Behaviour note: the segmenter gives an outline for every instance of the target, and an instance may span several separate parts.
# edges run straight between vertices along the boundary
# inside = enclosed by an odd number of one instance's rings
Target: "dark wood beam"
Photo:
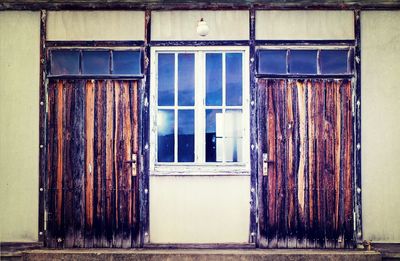
[[[0,3],[0,10],[96,10],[180,10],[201,9],[218,10],[225,9],[229,10],[246,9],[254,8],[255,9],[290,9],[312,9],[343,10],[347,9],[352,10],[385,10],[400,9],[400,0],[385,0],[381,1],[375,0],[327,0],[323,1],[307,0],[291,0],[287,1],[281,0],[222,0],[211,1],[179,0],[165,1],[167,0],[111,0],[106,2],[99,0],[78,0],[66,1],[58,0],[54,1],[48,0],[5,0]]]

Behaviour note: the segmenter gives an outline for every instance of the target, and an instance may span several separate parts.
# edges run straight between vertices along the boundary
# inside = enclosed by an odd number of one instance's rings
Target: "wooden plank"
[[[57,237],[60,238],[63,228],[62,230],[63,196],[63,137],[63,104],[64,106],[63,97],[63,90],[64,86],[62,81],[59,81],[57,85],[57,114],[56,118],[57,126],[57,152],[56,187],[56,208],[55,212],[56,216],[56,229]]]
[[[276,85],[277,95],[277,118],[276,122],[277,142],[277,155],[279,158],[277,161],[277,188],[278,192],[276,208],[277,210],[277,220],[278,248],[287,248],[287,212],[286,195],[287,191],[286,176],[285,166],[286,167],[285,132],[286,127],[285,114],[285,98],[286,80],[278,80]]]
[[[326,103],[324,129],[325,151],[325,161],[324,178],[323,183],[325,191],[325,222],[326,241],[325,243],[327,248],[336,248],[336,241],[337,237],[334,233],[335,215],[335,203],[334,199],[335,195],[334,185],[335,169],[335,141],[334,130],[336,117],[335,100],[335,93],[336,81],[325,80],[326,95],[325,99]]]
[[[85,210],[84,205],[85,201],[84,186],[85,179],[84,175],[85,171],[85,81],[76,81],[74,88],[74,104],[72,116],[72,133],[71,137],[72,141],[71,146],[71,161],[73,166],[72,173],[74,184],[74,198],[73,202],[74,212],[74,233],[75,231],[74,247],[84,247],[84,242]]]
[[[316,121],[316,165],[317,169],[316,176],[317,200],[317,212],[318,224],[317,228],[318,234],[317,241],[319,249],[325,246],[325,196],[324,194],[325,192],[323,180],[324,180],[325,160],[324,156],[325,156],[324,128],[324,118],[325,96],[325,89],[324,82],[320,80],[315,80],[316,90]]]
[[[307,248],[315,248],[316,229],[318,218],[317,220],[316,201],[316,166],[315,161],[316,157],[315,138],[315,113],[316,115],[315,106],[315,89],[314,81],[309,80],[307,83],[307,95],[308,127],[308,182],[309,216],[309,224]]]
[[[86,91],[85,99],[86,104],[85,111],[85,139],[86,143],[85,150],[86,148],[85,155],[85,247],[89,248],[93,247],[93,203],[94,179],[93,175],[94,167],[94,155],[93,151],[94,145],[94,80],[88,80],[85,85]]]
[[[344,144],[344,160],[343,164],[344,180],[344,207],[345,229],[345,247],[349,248],[353,247],[353,198],[352,196],[353,186],[352,182],[353,178],[353,172],[352,168],[353,156],[352,146],[353,140],[353,133],[352,110],[352,102],[351,85],[350,81],[344,81],[342,86],[343,104],[342,110],[344,115],[343,121],[344,129],[343,133]]]
[[[113,247],[121,248],[122,246],[123,217],[122,214],[125,211],[123,201],[123,178],[122,180],[123,169],[123,115],[122,98],[121,83],[118,81],[114,81],[114,92],[115,114],[114,149],[114,169],[115,191],[115,212],[114,219],[115,225],[113,233]]]
[[[132,88],[131,83],[127,81],[123,81],[121,86],[122,104],[122,111],[123,127],[122,131],[123,141],[122,169],[123,173],[122,172],[123,192],[122,190],[123,197],[123,201],[121,202],[124,206],[123,218],[122,247],[125,248],[131,248],[132,210],[132,167],[133,163],[125,163],[132,160],[132,135],[133,129],[131,115],[131,104],[130,89]]]
[[[268,224],[267,218],[268,216],[268,199],[267,195],[268,189],[268,177],[266,178],[263,172],[263,164],[262,157],[259,157],[257,168],[258,172],[257,177],[259,181],[258,184],[258,218],[259,222],[258,227],[258,244],[260,248],[264,248],[268,247],[268,235],[269,230],[267,230]],[[268,104],[266,94],[267,84],[265,79],[259,79],[257,83],[257,88],[258,94],[257,98],[258,102],[257,106],[258,118],[257,116],[258,122],[258,153],[260,156],[267,152],[268,149],[267,144],[266,127],[268,123],[268,119],[266,114],[267,104]]]
[[[107,245],[111,247],[112,245],[112,239],[114,223],[113,219],[114,207],[113,209],[114,202],[113,198],[114,188],[114,184],[113,180],[114,174],[114,147],[113,136],[114,116],[113,118],[114,110],[114,90],[112,81],[106,81],[106,150],[105,162],[106,168],[106,221],[105,219],[106,227],[105,226],[106,231]]]
[[[94,91],[95,95],[94,106],[95,104],[94,117],[94,184],[94,219],[93,223],[94,229],[94,247],[105,247],[105,197],[105,179],[106,181],[105,174],[105,97],[106,93],[104,81],[96,81]]]
[[[189,10],[193,9],[202,10],[241,10],[250,8],[254,6],[258,9],[263,10],[301,10],[306,8],[308,10],[351,10],[355,9],[368,10],[389,10],[400,9],[400,4],[396,1],[374,1],[346,0],[342,1],[339,7],[335,1],[316,2],[311,0],[293,1],[284,1],[280,0],[266,1],[257,0],[253,1],[248,0],[239,2],[215,1],[206,4],[192,0],[184,1],[163,1],[159,0],[155,1],[130,0],[126,1],[112,1],[105,3],[99,0],[71,2],[57,2],[46,0],[33,1],[29,0],[15,1],[0,2],[0,10],[40,10],[44,9],[49,10],[107,10],[111,9],[120,10]]]
[[[73,107],[73,93],[74,95],[73,87],[74,89],[73,83],[69,82],[65,82],[64,101],[64,113],[63,117],[64,125],[64,152],[63,150],[64,163],[63,168],[64,174],[63,176],[64,180],[63,184],[64,190],[64,232],[65,230],[64,245],[66,247],[73,247],[74,243],[74,233],[73,229],[74,225],[73,220],[73,183],[71,155],[71,139],[72,127],[71,114]]]
[[[39,161],[39,203],[38,210],[39,214],[38,219],[38,240],[46,245],[45,238],[45,225],[46,192],[47,194],[46,185],[47,152],[46,129],[47,125],[46,118],[46,109],[47,105],[46,94],[46,89],[47,83],[45,75],[46,61],[46,42],[47,20],[47,10],[40,10],[40,60],[39,77],[40,81],[39,88],[39,142],[40,146]]]
[[[268,248],[276,248],[278,243],[277,238],[277,210],[276,206],[277,196],[277,159],[278,161],[277,152],[277,138],[276,133],[277,125],[276,121],[277,115],[276,107],[277,97],[277,82],[273,80],[269,80],[265,92],[265,106],[267,109],[265,119],[267,123],[264,133],[263,141],[268,141],[264,145],[269,158],[274,163],[268,165],[268,175],[265,188],[267,188],[267,201],[265,201],[265,205],[267,208],[267,218]]]
[[[295,166],[296,162],[296,158],[295,151],[296,147],[295,143],[296,143],[294,135],[295,125],[294,112],[293,108],[297,102],[297,98],[293,92],[293,85],[294,81],[290,80],[287,80],[286,93],[286,127],[286,148],[285,146],[286,152],[285,153],[287,158],[286,167],[285,169],[287,178],[286,190],[287,226],[287,232],[288,248],[296,248],[296,231],[297,227],[296,216],[296,204],[295,200],[296,188]]]
[[[138,84],[136,80],[131,83],[130,94],[131,117],[132,133],[132,153],[137,154],[136,173],[132,172],[132,183],[131,187],[132,191],[132,214],[131,239],[131,247],[138,247],[140,243],[139,222],[139,170],[139,133],[138,110]]]
[[[55,247],[55,238],[53,232],[54,216],[54,192],[53,187],[54,173],[53,168],[55,160],[54,156],[56,152],[55,141],[55,114],[56,110],[55,105],[56,95],[55,91],[57,82],[53,82],[48,85],[48,102],[47,125],[47,182],[47,199],[46,201],[47,219],[46,246],[49,247]]]
[[[298,100],[298,125],[299,131],[298,135],[299,147],[299,158],[297,174],[297,193],[298,205],[297,209],[298,213],[297,240],[298,238],[297,247],[300,248],[304,248],[307,246],[306,241],[306,231],[307,227],[306,218],[306,182],[307,184],[306,175],[306,145],[307,141],[306,130],[306,89],[305,82],[297,80],[296,83],[296,88]]]
[[[342,218],[341,212],[340,203],[342,195],[341,194],[341,153],[342,149],[341,142],[341,138],[342,134],[341,129],[342,122],[341,111],[342,106],[341,105],[341,83],[336,83],[335,88],[335,110],[336,108],[335,117],[336,117],[335,122],[335,135],[334,133],[335,141],[335,232],[337,240],[337,248],[344,248],[344,240],[343,235],[341,231],[341,216]]]

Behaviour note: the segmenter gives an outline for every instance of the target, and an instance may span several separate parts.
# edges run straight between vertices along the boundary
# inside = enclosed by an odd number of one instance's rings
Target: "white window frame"
[[[245,46],[212,46],[194,47],[180,46],[178,47],[151,47],[150,85],[150,147],[150,174],[155,175],[250,175],[250,106],[249,73],[249,47]],[[205,53],[209,52],[239,52],[243,53],[243,83],[242,96],[243,102],[241,107],[242,111],[243,130],[242,145],[242,154],[243,160],[240,162],[202,162],[203,158],[199,158],[199,155],[205,154],[205,60]],[[157,53],[194,53],[195,55],[195,117],[199,117],[202,121],[195,118],[195,130],[200,130],[195,132],[195,162],[164,162],[160,163],[156,162],[157,148],[157,90],[158,84],[157,80],[158,58]],[[225,69],[225,59],[223,59],[223,74]],[[223,77],[223,85],[225,85],[225,77]],[[225,93],[223,93],[223,99],[225,99]],[[176,104],[172,107],[178,108]],[[175,150],[177,149],[175,143]]]

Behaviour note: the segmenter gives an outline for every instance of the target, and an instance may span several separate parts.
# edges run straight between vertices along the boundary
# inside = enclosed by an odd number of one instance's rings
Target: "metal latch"
[[[268,154],[269,153],[263,153],[263,176],[268,176],[268,166],[269,164],[273,164],[275,162],[270,160],[269,161]]]
[[[137,174],[137,154],[132,154],[132,160],[126,161],[125,162],[125,163],[130,164],[132,164],[132,176],[136,176]]]

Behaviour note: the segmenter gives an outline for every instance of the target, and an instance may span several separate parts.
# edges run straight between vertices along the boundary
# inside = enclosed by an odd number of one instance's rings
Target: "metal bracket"
[[[137,154],[132,154],[132,160],[125,161],[125,163],[130,164],[132,164],[132,176],[137,176]]]
[[[268,166],[269,164],[273,164],[275,162],[270,160],[269,161],[268,154],[269,153],[263,153],[263,176],[268,176]]]

